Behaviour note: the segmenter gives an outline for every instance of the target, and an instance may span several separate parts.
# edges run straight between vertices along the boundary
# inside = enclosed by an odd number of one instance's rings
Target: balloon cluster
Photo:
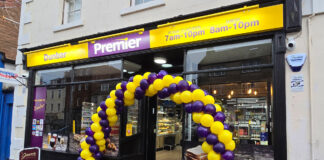
[[[205,91],[189,81],[183,80],[183,78],[179,76],[173,77],[175,76],[168,75],[166,71],[161,70],[158,74],[147,72],[143,75],[137,75],[130,78],[128,82],[124,81],[116,85],[116,90],[112,90],[106,100],[100,104],[95,114],[91,116],[92,122],[91,127],[86,129],[86,137],[85,141],[81,142],[80,156],[77,160],[93,160],[102,158],[102,153],[106,148],[106,140],[109,136],[112,126],[114,126],[118,119],[117,113],[118,115],[122,111],[124,106],[133,106],[135,99],[141,99],[145,96],[151,97],[157,94],[159,98],[164,98],[169,97],[177,104],[183,104],[185,111],[189,113],[192,113],[193,121],[200,125],[197,129],[198,136],[203,137],[207,140],[202,143],[202,149],[207,155],[208,160],[218,160],[222,159],[227,160],[234,160],[234,155],[235,143],[232,139],[232,133],[227,129],[229,129],[228,125],[224,123],[225,119],[225,116],[220,105],[215,104],[215,99]]]

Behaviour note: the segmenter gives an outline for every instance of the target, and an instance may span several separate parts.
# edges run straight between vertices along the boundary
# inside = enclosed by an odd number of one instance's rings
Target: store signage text
[[[150,48],[150,41],[149,32],[145,31],[147,32],[138,33],[127,35],[110,38],[101,40],[98,40],[93,43],[92,42],[88,42],[89,53],[89,57],[95,57],[108,55],[127,52],[139,50],[142,50]]]
[[[279,29],[283,27],[283,6],[281,3],[280,5],[270,6],[271,7],[258,8],[258,7],[245,10],[239,10],[231,13],[227,13],[213,16],[185,22],[167,25],[150,31],[151,43],[151,48],[163,47],[188,43],[200,41],[205,40],[221,38],[227,37],[254,33],[264,31]]]

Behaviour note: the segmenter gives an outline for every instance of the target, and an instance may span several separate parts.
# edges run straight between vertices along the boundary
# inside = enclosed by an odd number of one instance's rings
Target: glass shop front
[[[225,127],[233,133],[233,138],[236,144],[235,159],[274,159],[274,146],[277,142],[277,134],[282,128],[275,123],[276,117],[281,117],[276,111],[284,102],[280,102],[275,98],[279,91],[286,92],[277,87],[286,78],[278,73],[285,63],[279,63],[278,59],[285,58],[281,54],[278,58],[277,48],[279,43],[274,33],[263,35],[268,29],[256,33],[251,36],[243,36],[236,38],[225,38],[220,41],[195,41],[187,45],[173,45],[160,49],[151,48],[141,49],[137,51],[126,51],[120,54],[106,55],[92,59],[89,50],[89,58],[84,60],[68,62],[63,61],[56,64],[44,64],[40,67],[30,67],[29,108],[28,106],[26,133],[26,146],[39,146],[42,150],[42,159],[75,159],[79,156],[80,142],[84,141],[86,136],[85,131],[92,124],[91,117],[97,110],[100,105],[119,82],[128,80],[133,76],[147,72],[158,72],[162,69],[175,76],[182,76],[185,80],[190,81],[209,93],[221,107],[226,117]],[[186,112],[183,106],[175,103],[169,98],[160,99],[156,96],[136,100],[133,106],[117,108],[118,121],[111,129],[109,137],[105,137],[106,147],[102,159],[153,160],[192,160],[207,159],[207,154],[202,151],[201,146],[204,138],[198,137],[197,132],[198,125],[192,119],[192,114]],[[145,36],[146,31],[140,36]],[[27,63],[29,57],[27,52]],[[120,39],[125,37],[115,37]]]

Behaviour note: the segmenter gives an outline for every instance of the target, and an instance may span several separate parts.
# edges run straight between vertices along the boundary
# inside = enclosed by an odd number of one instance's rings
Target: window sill
[[[57,32],[66,30],[74,28],[83,26],[83,22],[80,20],[78,21],[72,22],[65,24],[61,24],[63,25],[56,26],[53,28],[53,32]]]
[[[157,7],[163,6],[165,5],[165,1],[163,0],[154,0],[149,2],[147,2],[139,5],[128,7],[130,8],[126,8],[121,11],[120,15],[123,16],[133,13],[134,13],[145,10]]]

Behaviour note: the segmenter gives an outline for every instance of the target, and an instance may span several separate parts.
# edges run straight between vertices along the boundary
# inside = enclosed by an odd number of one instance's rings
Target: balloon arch
[[[228,129],[228,125],[224,123],[225,116],[220,105],[216,104],[214,98],[205,91],[189,81],[183,80],[183,78],[179,76],[173,77],[175,76],[168,75],[166,71],[161,70],[158,74],[147,72],[143,75],[137,75],[130,78],[128,82],[124,81],[116,85],[116,90],[111,91],[107,99],[101,103],[97,109],[97,113],[93,114],[91,118],[92,122],[91,127],[87,128],[85,132],[87,136],[84,141],[80,143],[81,147],[79,160],[92,160],[101,159],[102,155],[106,148],[106,138],[108,138],[111,130],[111,127],[115,125],[118,119],[117,113],[118,115],[123,107],[134,105],[135,99],[141,99],[145,96],[151,97],[157,94],[159,98],[163,98],[170,97],[172,101],[178,104],[183,104],[186,112],[192,113],[193,121],[198,124],[200,124],[197,130],[198,136],[206,138],[202,145],[202,150],[209,155],[207,155],[208,160],[218,160],[222,159],[227,160],[234,160],[234,155],[235,143],[232,139],[232,134]]]

